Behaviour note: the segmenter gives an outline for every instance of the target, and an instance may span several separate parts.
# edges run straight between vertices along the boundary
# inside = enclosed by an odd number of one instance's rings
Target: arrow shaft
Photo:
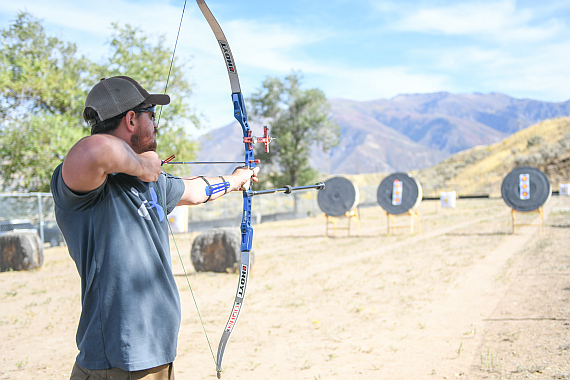
[[[185,161],[187,162],[164,162],[164,164],[192,164],[196,165],[207,164],[240,164],[244,165],[245,163],[242,161],[218,161],[202,162],[198,161],[192,162]]]

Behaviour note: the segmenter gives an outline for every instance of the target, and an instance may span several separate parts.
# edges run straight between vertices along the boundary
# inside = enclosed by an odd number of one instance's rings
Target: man
[[[132,78],[121,76],[101,80],[88,94],[83,117],[91,127],[91,135],[77,142],[54,172],[51,184],[57,220],[81,278],[82,310],[76,337],[79,351],[70,380],[103,379],[124,380],[145,379],[174,380],[172,364],[175,357],[181,315],[179,295],[172,272],[166,215],[177,205],[194,205],[216,199],[227,192],[240,190],[251,180],[256,181],[258,169],[238,168],[231,175],[212,178],[198,177],[185,181],[161,171],[162,162],[155,151],[157,132],[154,109],[155,105],[166,105],[171,101],[167,94],[150,94]],[[210,185],[220,185],[222,190],[207,195]]]

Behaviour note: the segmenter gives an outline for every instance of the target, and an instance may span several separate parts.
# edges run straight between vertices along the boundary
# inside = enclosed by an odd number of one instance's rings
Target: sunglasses
[[[141,108],[135,111],[136,113],[143,112],[150,112],[151,114],[150,116],[152,121],[153,121],[154,123],[156,114],[155,113],[155,105],[152,105],[145,108]]]

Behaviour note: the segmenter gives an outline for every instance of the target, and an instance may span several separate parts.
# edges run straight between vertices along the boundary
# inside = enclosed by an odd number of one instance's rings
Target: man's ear
[[[135,131],[135,127],[136,113],[133,111],[128,111],[126,115],[125,116],[125,123],[127,128],[130,132],[134,132]]]

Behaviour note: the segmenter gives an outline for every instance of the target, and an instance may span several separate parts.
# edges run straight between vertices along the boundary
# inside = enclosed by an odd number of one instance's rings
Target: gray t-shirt
[[[81,278],[82,310],[76,337],[79,352],[76,363],[87,369],[106,369],[116,367],[128,371],[135,371],[154,367],[174,361],[181,315],[179,295],[172,271],[167,221],[167,214],[173,210],[183,194],[184,185],[181,179],[163,172],[157,182],[146,183],[133,176],[117,173],[107,176],[106,182],[97,189],[85,194],[78,194],[70,190],[63,182],[60,164],[52,175],[51,188],[55,204],[56,219],[68,245],[69,252],[75,263]]]

